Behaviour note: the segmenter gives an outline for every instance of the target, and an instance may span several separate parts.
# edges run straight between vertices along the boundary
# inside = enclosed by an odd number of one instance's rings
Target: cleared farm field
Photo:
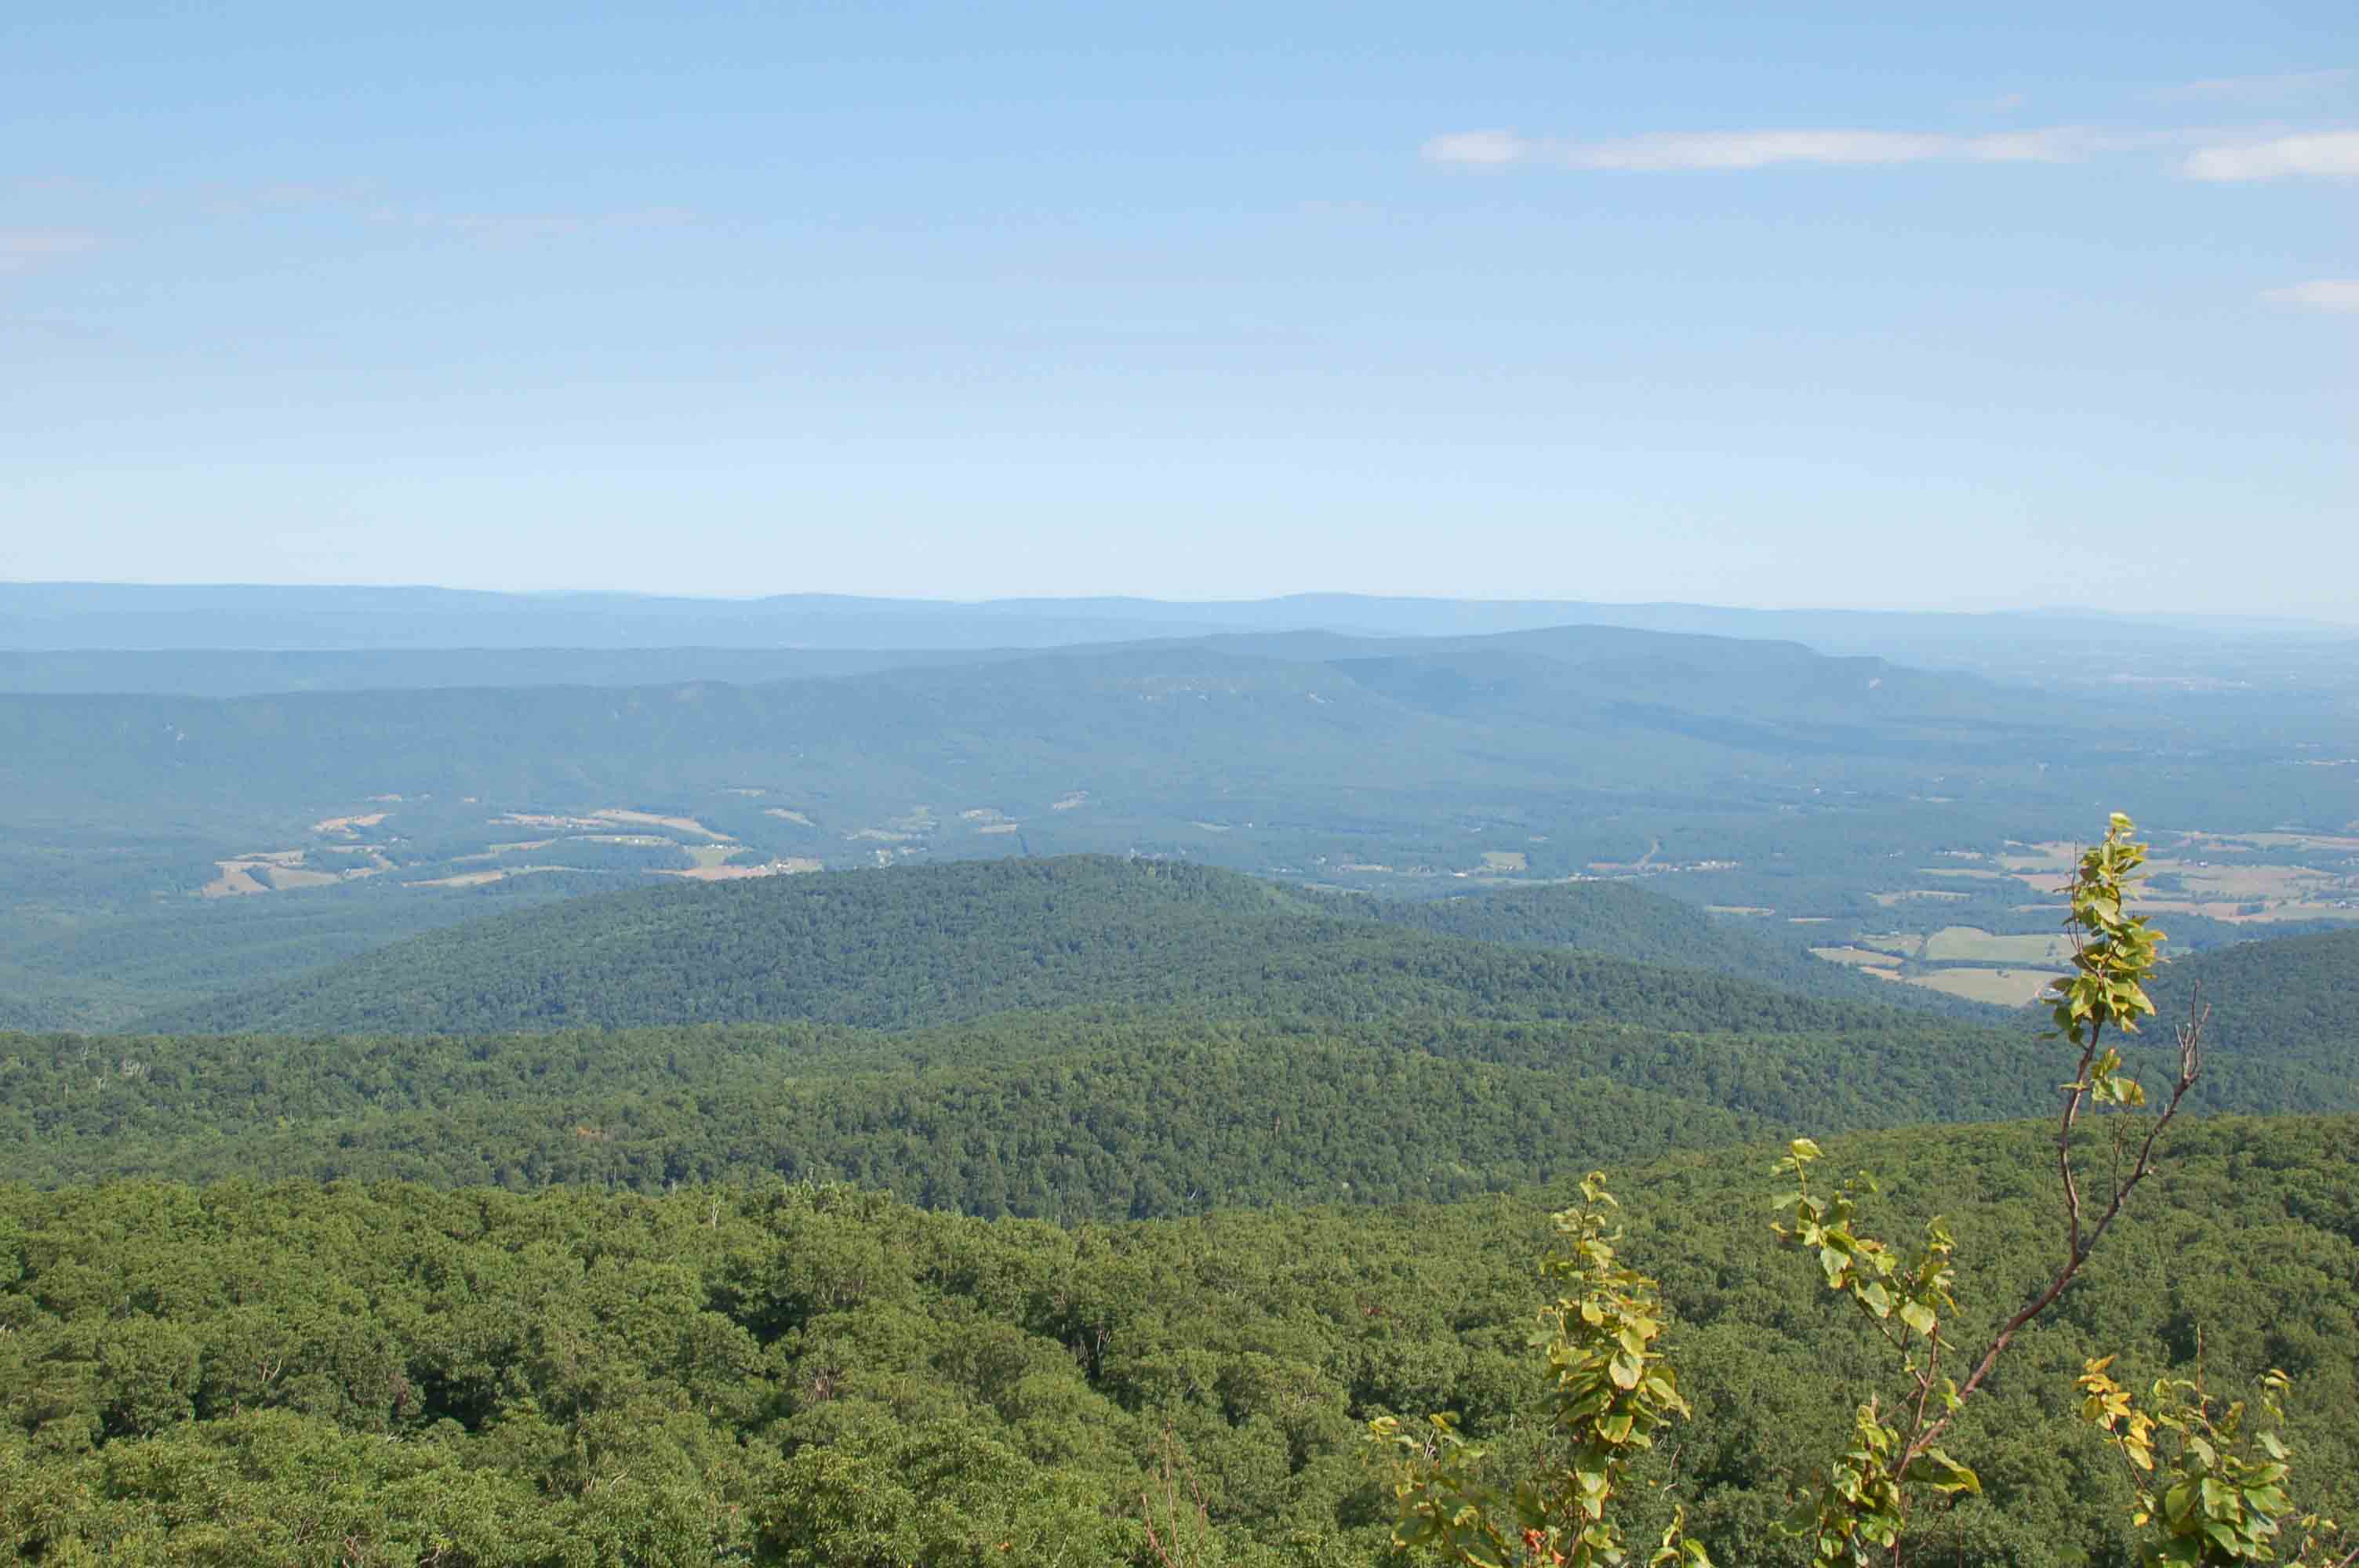
[[[2049,971],[2023,968],[1955,968],[1906,977],[1906,982],[1977,1001],[2009,1006],[2027,1005],[2060,977]]]
[[[1974,926],[1948,926],[1935,932],[1927,938],[1919,956],[1928,962],[1954,962],[2020,965],[2061,963],[2071,952],[2070,942],[2060,935],[1997,935]]]
[[[1882,969],[1890,975],[1897,975],[1898,960],[1895,955],[1854,946],[1814,946],[1809,949],[1815,956],[1822,959],[1865,968]]]

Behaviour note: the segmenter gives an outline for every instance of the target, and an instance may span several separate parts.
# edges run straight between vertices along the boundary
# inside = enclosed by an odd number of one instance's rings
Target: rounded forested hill
[[[2199,1005],[2209,1010],[2204,1031],[2206,1044],[2222,1054],[2266,1057],[2281,1067],[2301,1067],[2346,1083],[2359,1062],[2359,927],[2314,935],[2255,940],[2201,953],[2167,964],[2148,989],[2158,1010],[2158,1024],[2148,1023],[2146,1033],[2165,1036]]]
[[[1804,946],[1720,921],[1696,906],[1627,881],[1582,881],[1495,888],[1470,894],[1427,900],[1380,899],[1364,893],[1321,894],[1332,911],[1440,935],[1522,946],[1560,946],[1647,963],[1703,969],[1763,982],[1806,995],[1903,1006],[1999,1022],[2006,1011],[1958,1000],[1923,988],[1897,987],[1811,955]]]
[[[1909,1014],[1815,999],[1699,970],[1661,968],[1575,952],[1484,943],[1337,915],[1275,884],[1197,866],[1101,856],[972,862],[663,888],[585,899],[425,935],[284,984],[145,1021],[152,1032],[455,1033],[796,1019],[899,1029],[1008,1011],[1095,1004],[1180,1005],[1218,1013],[1364,1019],[1415,1012],[1520,1018],[1605,1018],[1686,1031],[1818,1029],[1868,1024]]]

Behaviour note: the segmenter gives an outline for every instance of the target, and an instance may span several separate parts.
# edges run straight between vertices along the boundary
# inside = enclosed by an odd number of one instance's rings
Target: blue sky
[[[111,6],[16,0],[0,56],[0,578],[403,583],[721,592],[1239,596],[1312,589],[1793,605],[1984,607],[2056,603],[2359,617],[2359,10],[2321,5],[1843,5],[536,6]]]

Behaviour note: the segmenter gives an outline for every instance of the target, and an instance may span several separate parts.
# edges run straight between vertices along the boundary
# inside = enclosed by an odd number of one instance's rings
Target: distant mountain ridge
[[[2055,723],[2007,689],[1867,659],[1829,658],[1796,645],[1588,627],[1401,644],[1305,633],[1034,653],[1019,658],[742,686],[701,681],[669,687],[447,688],[375,693],[364,704],[332,690],[218,699],[161,695],[0,695],[0,808],[35,800],[316,801],[397,793],[568,798],[593,790],[647,796],[807,776],[806,789],[1001,789],[1036,778],[1058,790],[1128,784],[1163,792],[1188,776],[1330,791],[1382,754],[1386,791],[1430,789],[1467,778],[1470,749],[1502,786],[1559,792],[1712,780],[1745,751],[1904,757],[1934,763],[2038,755],[2062,741]],[[1592,741],[1566,758],[1567,739]]]
[[[2195,641],[2214,651],[2248,643],[2341,645],[2344,660],[2359,654],[2359,625],[2227,616],[2118,615],[2069,609],[1988,612],[1755,609],[1669,602],[1622,603],[1569,600],[1470,600],[1321,592],[1251,600],[1175,601],[1134,597],[1022,598],[962,601],[795,592],[746,600],[608,593],[506,593],[421,587],[179,586],[0,582],[0,650],[92,651],[798,648],[953,650],[1050,646],[1224,633],[1316,630],[1375,636],[1481,635],[1574,623],[1803,643],[1821,651],[2018,676],[2090,655],[2169,655]]]

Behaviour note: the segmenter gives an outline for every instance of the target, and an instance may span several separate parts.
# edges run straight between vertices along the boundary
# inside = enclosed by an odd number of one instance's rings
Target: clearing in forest
[[[1906,982],[1977,1001],[2009,1006],[2028,1005],[2062,977],[2049,971],[2021,968],[1954,968],[1904,978]]]
[[[2071,952],[2070,940],[2060,935],[1999,935],[1973,926],[1947,926],[1927,936],[1919,956],[1928,962],[1957,962],[2009,965],[2061,963]]]
[[[604,808],[591,814],[595,817],[604,821],[669,827],[678,831],[694,833],[719,842],[734,842],[730,836],[708,827],[693,817],[666,816],[633,810]]]

